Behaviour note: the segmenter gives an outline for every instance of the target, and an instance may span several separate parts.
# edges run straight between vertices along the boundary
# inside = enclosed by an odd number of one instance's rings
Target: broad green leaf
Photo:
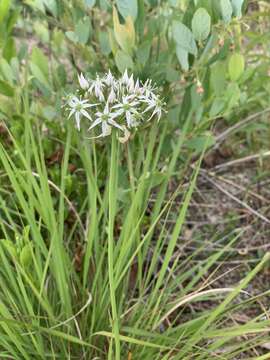
[[[10,65],[12,69],[13,75],[15,79],[19,79],[20,77],[20,71],[21,71],[20,67],[20,63],[17,57],[13,57],[10,62]]]
[[[226,107],[226,111],[228,111],[238,104],[239,101],[241,96],[241,92],[239,87],[237,83],[234,82],[234,83],[229,84],[229,85],[226,90],[226,92],[224,98],[225,99],[227,104]]]
[[[48,88],[50,88],[50,86],[48,82],[48,78],[46,76],[39,67],[35,63],[31,62],[30,64],[30,68],[33,75],[40,83],[44,85]]]
[[[109,36],[108,32],[104,31],[99,31],[98,36],[100,47],[101,52],[105,55],[109,55],[111,51],[110,39]]]
[[[149,41],[145,41],[139,46],[137,50],[137,54],[136,54],[138,59],[141,65],[142,64],[144,66],[149,58],[151,46],[151,42]]]
[[[12,31],[19,18],[21,11],[21,7],[18,6],[16,9],[13,8],[11,13],[9,14],[8,19],[6,26],[6,30],[9,34]]]
[[[25,3],[32,7],[34,9],[36,9],[42,12],[43,13],[45,13],[45,9],[43,0],[25,0]]]
[[[58,13],[57,3],[56,0],[43,0],[43,2],[46,8],[56,17],[57,17]]]
[[[195,13],[192,20],[192,31],[196,40],[198,41],[202,41],[206,40],[210,33],[211,25],[211,18],[207,11],[203,8],[199,8]]]
[[[187,52],[192,54],[196,56],[197,54],[197,48],[195,40],[193,33],[189,30],[189,28],[182,23],[178,21],[174,21],[172,27],[172,31],[173,37],[177,45],[181,48]]]
[[[212,18],[213,14],[213,9],[212,0],[197,0],[195,4],[197,9],[202,8],[203,8],[207,11],[211,18]]]
[[[138,5],[137,0],[116,0],[117,7],[120,13],[125,20],[128,16],[130,16],[135,20],[137,16],[138,12]]]
[[[3,50],[3,56],[9,63],[11,59],[16,56],[16,46],[14,38],[10,36],[6,42],[4,47]]]
[[[91,27],[91,23],[89,18],[85,18],[78,21],[78,22],[75,26],[75,35],[78,40],[80,43],[85,45],[87,42],[89,38]]]
[[[0,61],[0,69],[1,73],[5,80],[12,84],[14,79],[14,76],[13,71],[11,67],[7,61],[3,58]]]
[[[108,2],[108,0],[99,0],[99,5],[100,9],[104,11],[108,11],[108,10],[110,6]]]
[[[41,71],[46,78],[48,78],[49,74],[48,59],[44,54],[41,49],[40,49],[37,47],[35,47],[32,52],[31,56],[31,60]]]
[[[170,82],[171,84],[171,82],[180,81],[180,76],[179,71],[178,71],[172,67],[168,66],[164,73],[165,75],[166,81]]]
[[[41,42],[48,43],[49,43],[50,39],[50,33],[47,24],[45,24],[41,22],[35,22],[33,26],[33,28],[35,32],[41,41]]]
[[[215,94],[216,95],[220,96],[224,92],[226,83],[227,64],[224,62],[218,61],[211,66],[210,81],[212,90]]]
[[[179,62],[181,66],[184,71],[188,71],[189,70],[188,53],[186,50],[177,45],[176,48],[176,54]]]
[[[76,33],[72,31],[69,31],[65,32],[65,34],[69,40],[75,43],[79,42],[79,41],[78,37]]]
[[[223,98],[216,98],[212,103],[209,113],[210,118],[212,118],[220,114],[221,113],[225,106],[225,102]]]
[[[219,0],[219,7],[222,18],[223,19],[225,23],[229,23],[231,21],[233,10],[230,0]]]
[[[2,94],[9,97],[13,97],[14,95],[14,88],[8,83],[2,80],[0,80],[0,94]]]
[[[242,16],[242,6],[244,2],[244,0],[231,0],[232,4],[233,11],[233,15],[239,18]]]
[[[91,8],[96,4],[96,0],[84,0],[85,6],[89,8]]]
[[[8,13],[11,3],[11,0],[0,0],[0,24],[2,23]]]
[[[119,49],[116,53],[115,57],[115,61],[118,69],[120,72],[124,72],[126,69],[130,69],[132,70],[134,65],[131,56],[120,50]]]
[[[237,81],[240,78],[244,71],[245,65],[245,61],[243,55],[242,55],[238,53],[235,53],[230,57],[228,66],[230,79],[233,81]]]
[[[204,134],[187,141],[186,145],[187,147],[196,151],[200,152],[205,149],[206,144],[207,146],[207,148],[214,145],[215,143],[215,136],[210,132],[205,132]]]
[[[117,11],[115,7],[113,9],[113,15],[114,31],[115,37],[117,42],[121,48],[121,49],[130,54],[132,53],[132,49],[134,48],[135,44],[135,31],[133,21],[130,15],[127,17],[124,25],[120,24],[120,23]]]
[[[66,69],[65,71],[65,66],[62,64],[61,64],[57,67],[56,72],[55,76],[56,75],[58,79],[58,80],[62,87],[64,87],[66,84],[67,78]]]
[[[113,55],[115,55],[118,49],[118,44],[115,37],[114,32],[112,29],[109,29],[109,39],[110,45]]]

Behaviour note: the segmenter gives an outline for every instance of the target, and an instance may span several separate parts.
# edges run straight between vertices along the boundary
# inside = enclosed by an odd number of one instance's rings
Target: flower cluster
[[[89,131],[93,131],[98,128],[100,129],[98,135],[92,136],[96,138],[107,136],[111,134],[113,128],[117,129],[119,141],[123,142],[127,141],[130,135],[131,131],[143,125],[154,118],[159,121],[161,117],[163,109],[163,103],[159,96],[155,93],[155,89],[152,84],[151,80],[147,80],[143,85],[138,79],[135,80],[133,74],[129,76],[126,70],[121,78],[117,79],[109,72],[102,77],[97,75],[94,80],[88,79],[82,73],[78,77],[80,87],[77,91],[77,95],[69,95],[66,104],[64,105],[69,112],[68,118],[74,117],[75,121],[76,127],[80,131],[82,121],[86,123]]]

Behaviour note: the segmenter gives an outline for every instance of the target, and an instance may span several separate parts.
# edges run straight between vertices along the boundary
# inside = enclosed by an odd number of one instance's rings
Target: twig
[[[260,213],[254,209],[244,202],[237,198],[237,197],[230,193],[221,186],[214,181],[207,175],[205,174],[208,173],[204,170],[203,172],[201,169],[201,175],[217,188],[219,190],[227,196],[239,204],[243,207],[250,211],[251,213],[259,218],[265,222],[269,224],[270,224],[270,220]]]
[[[238,159],[227,162],[216,166],[212,169],[213,171],[220,170],[221,170],[226,167],[237,165],[242,163],[259,159],[270,156],[270,151],[265,151],[267,152],[251,155]]]
[[[270,107],[251,115],[248,117],[240,121],[217,136],[216,137],[216,145],[213,147],[216,148],[219,144],[219,143],[223,142],[228,136],[229,135],[240,128],[248,124],[254,120],[258,117],[270,112]]]

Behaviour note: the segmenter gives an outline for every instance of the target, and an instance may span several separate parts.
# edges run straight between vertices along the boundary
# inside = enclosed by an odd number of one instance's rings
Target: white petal
[[[127,85],[129,81],[129,79],[127,69],[126,69],[123,75],[122,80],[123,84],[126,84]]]
[[[129,127],[131,127],[132,119],[131,114],[128,110],[126,113],[126,119],[128,128]]]
[[[106,115],[109,115],[110,111],[109,110],[109,103],[107,102],[104,109],[103,113]]]
[[[129,91],[132,92],[134,91],[134,83],[133,74],[132,74],[129,79],[128,84]]]
[[[140,88],[140,84],[138,79],[137,79],[135,84],[134,91],[137,92]]]
[[[78,112],[76,112],[75,115],[76,126],[79,131],[80,131],[80,113]]]
[[[109,118],[108,123],[115,127],[120,128],[118,129],[123,130],[123,127],[117,123],[117,122],[112,119],[110,119]]]
[[[123,107],[123,104],[120,103],[115,105],[112,107],[112,109],[121,108]]]
[[[102,123],[102,134],[104,137],[110,135],[111,133],[111,127],[106,123],[108,122],[104,121]]]
[[[110,118],[113,119],[119,116],[124,112],[120,110],[120,111],[115,112],[110,114]]]
[[[116,97],[115,93],[113,89],[114,88],[112,88],[109,95],[108,100],[109,103],[113,103],[115,101]]]
[[[74,114],[76,110],[74,109],[72,109],[69,114],[68,119]]]
[[[155,105],[150,104],[143,112],[144,113],[152,109]]]
[[[89,88],[89,84],[87,80],[84,77],[82,73],[81,73],[79,77],[78,75],[78,78],[80,86],[83,90],[87,90]]]
[[[85,104],[84,103],[83,108],[87,108],[96,106],[100,104],[100,103],[91,104],[87,103],[89,104]]]
[[[102,122],[102,120],[100,119],[96,119],[93,123],[88,129],[89,130],[93,129],[93,128]]]
[[[101,90],[99,89],[100,90],[96,91],[96,96],[100,101],[104,101],[105,99],[105,98]]]
[[[89,119],[91,122],[92,120],[92,119],[90,115],[89,116],[88,112],[83,109],[80,111],[82,115]]]
[[[113,86],[114,82],[115,81],[113,76],[110,71],[110,69],[105,78],[105,82],[107,85],[108,86]]]

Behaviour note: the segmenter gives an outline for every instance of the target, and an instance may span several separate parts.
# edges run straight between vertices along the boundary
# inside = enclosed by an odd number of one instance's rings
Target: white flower
[[[134,96],[128,95],[130,96],[123,96],[121,103],[117,104],[113,106],[113,109],[118,109],[118,111],[119,115],[124,114],[125,114],[127,125],[128,128],[135,127],[139,124],[138,123],[135,119],[139,117],[139,114],[136,108],[136,106],[140,104],[139,103],[138,101],[134,100]]]
[[[103,87],[105,86],[102,80],[97,74],[96,80],[93,80],[89,88],[89,92],[92,93],[94,92],[95,96],[101,101],[104,101],[105,99],[103,92]]]
[[[105,82],[107,86],[112,86],[112,88],[115,84],[115,79],[113,75],[112,76],[110,69],[109,71],[104,78],[104,82]]]
[[[158,121],[159,121],[162,115],[162,103],[160,99],[156,96],[152,96],[147,98],[145,96],[144,102],[148,105],[144,111],[143,110],[143,114],[151,110],[153,110],[152,114],[148,120],[146,121],[150,121],[153,117],[153,116],[157,115],[157,117]]]
[[[163,110],[164,105],[157,93],[152,81],[148,79],[144,84],[134,77],[133,73],[129,75],[126,69],[124,73],[120,78],[115,78],[109,70],[102,78],[98,75],[92,80],[88,79],[81,73],[78,77],[80,88],[79,93],[83,91],[84,95],[80,97],[74,96],[69,96],[65,105],[69,111],[69,118],[74,115],[76,128],[80,130],[81,121],[84,117],[91,121],[89,131],[97,127],[101,129],[100,134],[96,137],[104,137],[112,134],[112,128],[115,128],[119,142],[125,142],[129,139],[133,129],[138,127],[146,121],[150,121],[154,117],[160,120]]]
[[[115,102],[116,98],[116,95],[114,90],[113,87],[112,87],[108,97],[108,102],[111,103]]]
[[[126,69],[123,75],[121,80],[122,84],[127,85],[128,85],[129,79],[129,78],[128,74],[127,69]]]
[[[138,79],[137,78],[134,88],[134,93],[138,96],[143,94],[143,87],[140,86],[140,83]]]
[[[130,77],[129,78],[128,73],[126,69],[122,77],[121,81],[121,85],[125,85],[129,93],[134,93],[135,84],[133,75],[132,73]]]
[[[79,131],[80,131],[80,121],[82,116],[86,117],[87,118],[91,121],[92,121],[92,119],[90,115],[85,109],[93,107],[99,104],[91,104],[87,101],[89,100],[82,100],[82,99],[75,96],[73,96],[68,100],[68,104],[70,111],[68,118],[68,119],[73,115],[75,115],[76,126]]]
[[[88,130],[90,130],[97,126],[97,125],[101,124],[102,133],[100,135],[102,138],[111,134],[111,127],[114,127],[119,129],[123,131],[124,130],[122,126],[117,123],[114,119],[119,116],[119,112],[112,112],[110,111],[108,101],[103,111],[104,112],[97,112],[96,115],[96,119],[93,123],[89,128]]]
[[[154,93],[155,89],[153,85],[152,84],[152,80],[147,79],[147,80],[143,85],[141,89],[141,93],[144,98],[146,98],[154,96]]]
[[[134,93],[134,88],[135,84],[134,81],[133,74],[132,74],[129,79],[127,85],[128,89],[130,93]]]
[[[85,78],[82,73],[79,76],[78,74],[78,78],[80,86],[83,90],[87,90],[89,87],[89,83]]]

